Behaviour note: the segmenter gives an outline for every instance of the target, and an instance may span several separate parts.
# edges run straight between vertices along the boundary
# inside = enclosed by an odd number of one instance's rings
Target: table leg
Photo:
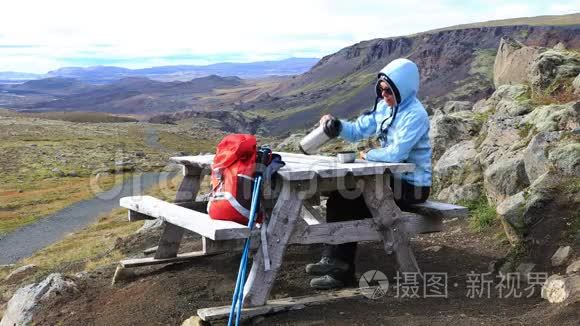
[[[155,254],[155,259],[159,259],[176,257],[178,252],[181,241],[185,230],[182,228],[168,223],[164,223],[164,231],[159,241],[158,248]],[[203,171],[202,169],[185,166],[183,170],[184,177],[180,185],[175,198],[175,203],[194,201],[199,190],[201,181],[203,177]]]
[[[247,279],[244,292],[244,298],[245,306],[260,306],[265,304],[268,298],[278,272],[282,263],[286,248],[298,220],[303,201],[299,198],[297,188],[292,184],[287,181],[284,186],[268,223],[266,233],[268,241],[268,251],[271,265],[270,270],[264,271],[264,259],[263,250],[261,246],[253,257],[253,264]]]
[[[387,253],[394,251],[400,272],[412,272],[419,273],[420,271],[403,224],[401,217],[401,209],[395,204],[393,193],[389,186],[388,175],[378,175],[380,176],[370,177],[365,179],[363,195],[366,203],[371,213],[379,231],[383,239],[384,246]]]

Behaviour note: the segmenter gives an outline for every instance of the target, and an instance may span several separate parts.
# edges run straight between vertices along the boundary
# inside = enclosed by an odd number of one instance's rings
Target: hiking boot
[[[325,275],[323,276],[311,279],[310,284],[311,288],[322,290],[341,288],[345,286],[344,282],[336,278],[331,275]]]
[[[343,274],[349,272],[350,268],[349,264],[346,263],[338,259],[333,258],[329,257],[322,257],[320,261],[312,264],[308,264],[305,269],[307,274],[318,276],[322,276],[330,274]]]

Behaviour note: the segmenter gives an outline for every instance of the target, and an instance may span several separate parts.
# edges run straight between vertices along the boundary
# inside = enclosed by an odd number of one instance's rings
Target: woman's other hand
[[[322,116],[319,122],[319,125],[323,126],[326,121],[334,119],[334,117],[332,115],[328,114],[323,116]]]

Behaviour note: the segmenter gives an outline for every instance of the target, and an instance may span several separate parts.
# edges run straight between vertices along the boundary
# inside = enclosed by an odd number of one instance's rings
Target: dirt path
[[[140,194],[146,189],[159,183],[161,177],[166,177],[166,173],[151,172],[136,175],[132,178],[125,179],[122,184],[102,193],[97,194],[95,198],[78,202],[44,218],[35,223],[23,227],[7,234],[0,239],[0,264],[9,264],[14,263],[23,258],[31,255],[35,252],[59,240],[65,235],[78,230],[97,221],[99,215],[110,211],[115,208],[119,207],[119,201],[121,197]]]
[[[579,305],[564,307],[552,306],[539,298],[539,287],[530,298],[499,298],[496,280],[491,287],[490,296],[469,298],[467,274],[487,272],[489,263],[505,254],[507,247],[503,245],[495,245],[491,235],[474,234],[467,230],[466,222],[457,221],[446,224],[446,232],[421,236],[414,241],[418,261],[424,272],[442,272],[448,275],[448,294],[446,298],[410,298],[396,295],[396,290],[391,287],[385,296],[374,300],[363,298],[348,300],[265,317],[262,325],[437,325],[575,325],[580,318]],[[194,262],[166,266],[135,269],[137,276],[130,282],[111,287],[110,282],[115,266],[107,267],[83,280],[80,285],[80,292],[44,307],[35,320],[38,324],[89,325],[180,325],[182,321],[195,314],[198,308],[225,305],[230,302],[240,255],[229,254],[218,256],[201,258]],[[285,259],[283,271],[277,280],[271,297],[276,298],[311,294],[315,292],[308,287],[309,276],[304,273],[304,265],[318,259],[321,249],[320,245],[291,247]],[[357,274],[373,269],[383,271],[392,283],[396,274],[392,257],[387,257],[378,243],[365,243],[360,246],[357,265]],[[135,249],[144,248],[151,244],[134,239],[128,242]],[[435,244],[443,247],[437,253],[431,250]]]

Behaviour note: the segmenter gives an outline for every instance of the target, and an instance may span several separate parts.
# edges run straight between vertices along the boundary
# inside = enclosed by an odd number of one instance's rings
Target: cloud
[[[503,1],[495,0],[466,2],[457,0],[430,2],[411,0],[400,2],[386,2],[382,0],[359,0],[353,1],[317,0],[272,1],[260,0],[236,1],[168,0],[164,1],[130,0],[119,1],[105,0],[91,2],[59,0],[43,1],[20,0],[3,3],[3,12],[7,12],[0,21],[0,70],[18,70],[28,72],[43,72],[63,66],[101,64],[121,64],[128,67],[138,67],[161,62],[165,64],[205,64],[228,58],[243,61],[276,59],[294,56],[323,56],[360,41],[376,38],[403,35],[452,25],[496,19],[547,14],[558,14],[580,11],[580,1],[568,2],[564,5],[548,4],[538,1]],[[30,66],[30,59],[38,58],[38,63]],[[15,53],[22,57],[22,62],[14,57]]]

